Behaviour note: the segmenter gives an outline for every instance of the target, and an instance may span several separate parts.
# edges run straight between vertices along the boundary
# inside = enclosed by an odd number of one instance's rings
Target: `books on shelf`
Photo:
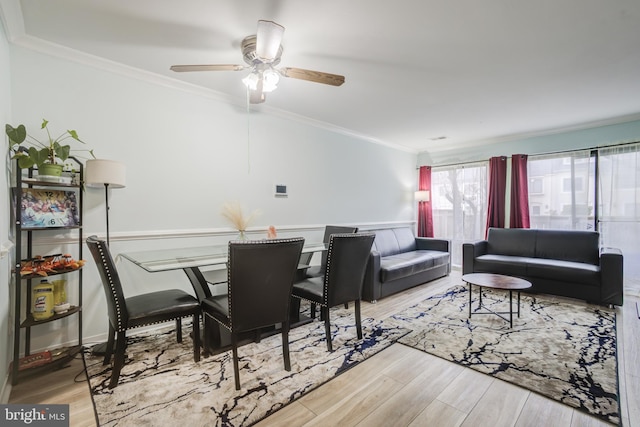
[[[42,352],[36,353],[23,357],[19,359],[19,365],[18,370],[21,371],[50,363],[52,360],[52,355],[50,351],[47,350]]]

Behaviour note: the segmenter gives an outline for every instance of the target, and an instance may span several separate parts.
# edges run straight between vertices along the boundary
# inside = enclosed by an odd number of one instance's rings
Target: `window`
[[[586,150],[567,153],[562,153],[529,157],[528,164],[530,219],[530,227],[542,229],[564,229],[591,230],[595,228],[594,206],[595,194],[595,153]]]
[[[598,214],[602,245],[620,249],[624,256],[624,273],[625,279],[632,278],[637,282],[640,278],[640,144],[629,144],[620,146],[600,149],[598,153],[599,163],[599,180],[598,184],[599,198]]]
[[[529,180],[528,186],[529,194],[542,194],[543,192],[543,179],[540,177],[530,177]]]
[[[487,179],[488,163],[470,164],[432,169],[432,208],[434,223],[434,236],[451,240],[452,266],[462,266],[462,243],[477,240],[483,239],[486,223],[487,199]]]
[[[582,191],[583,191],[583,181],[582,177],[576,177],[572,178],[570,177],[566,177],[568,178],[563,178],[563,183],[562,181],[563,188],[563,192]]]

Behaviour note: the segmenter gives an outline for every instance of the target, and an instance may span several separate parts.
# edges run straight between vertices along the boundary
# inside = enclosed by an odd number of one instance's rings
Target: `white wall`
[[[3,394],[6,387],[8,365],[12,357],[11,349],[13,336],[10,321],[10,301],[11,267],[12,263],[11,252],[4,254],[4,249],[11,247],[10,234],[9,209],[9,169],[5,166],[0,177],[0,249],[3,249],[0,258],[0,347],[4,350],[0,351],[0,402],[5,402],[8,397]],[[2,21],[0,21],[0,120],[4,123],[11,119],[11,110],[10,69],[9,48]],[[7,155],[8,150],[6,138],[2,136],[0,144],[1,162],[7,166],[9,162]]]
[[[47,55],[11,45],[12,125],[25,124],[30,132],[38,133],[41,119],[46,118],[52,131],[61,132],[72,127],[93,148],[98,157],[120,160],[127,165],[127,188],[110,191],[110,227],[113,252],[223,242],[236,235],[220,214],[222,205],[229,201],[239,201],[248,212],[259,209],[263,212],[253,224],[251,237],[266,237],[266,227],[273,225],[285,235],[302,235],[311,240],[321,240],[324,224],[352,224],[364,228],[390,224],[411,224],[414,219],[413,194],[416,184],[416,155],[289,119],[285,116],[256,112],[248,116],[245,109],[222,101],[208,93],[198,93],[167,81],[157,84],[130,72],[111,72],[97,67]],[[106,331],[106,312],[103,292],[92,260],[84,269],[83,334],[86,343],[101,339]],[[120,262],[119,268],[129,291],[134,294],[170,286],[191,289],[182,272],[149,274],[126,262]],[[52,322],[32,329],[32,351],[73,340],[75,315],[60,322]],[[84,235],[105,234],[104,190],[89,189],[85,192]],[[51,233],[44,233],[34,253],[65,250],[71,238],[61,239]],[[274,198],[274,184],[287,184],[289,198]],[[75,287],[70,274],[69,293],[73,294]],[[84,259],[91,257],[85,247]]]

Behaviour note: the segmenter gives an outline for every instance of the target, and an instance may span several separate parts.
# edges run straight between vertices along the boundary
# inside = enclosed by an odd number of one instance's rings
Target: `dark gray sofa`
[[[602,305],[623,305],[623,257],[620,249],[599,247],[599,233],[587,231],[489,228],[487,240],[463,244],[463,274],[486,272],[519,277],[531,282],[533,286],[530,291],[536,293],[543,293],[575,298]]]
[[[363,289],[363,300],[374,302],[381,298],[417,285],[448,275],[450,271],[450,241],[442,239],[415,237],[411,228],[405,227],[376,230],[366,230],[376,234],[365,274]]]

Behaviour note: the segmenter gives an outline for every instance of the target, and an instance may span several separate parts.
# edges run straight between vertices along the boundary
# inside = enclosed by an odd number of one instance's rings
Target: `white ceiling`
[[[297,67],[345,75],[347,81],[340,88],[294,79],[282,79],[277,90],[267,96],[267,102],[256,107],[293,115],[339,128],[344,131],[415,151],[435,151],[563,130],[640,119],[640,0],[358,0],[178,0],[118,0],[98,1],[76,0],[2,0],[3,9],[13,9],[12,16],[18,16],[21,9],[25,37],[34,37],[170,78],[203,86],[241,105],[247,96],[241,80],[247,72],[174,73],[168,69],[173,64],[243,64],[239,44],[246,35],[255,34],[258,19],[274,20],[285,27],[281,66]],[[21,27],[8,21],[10,29]]]

